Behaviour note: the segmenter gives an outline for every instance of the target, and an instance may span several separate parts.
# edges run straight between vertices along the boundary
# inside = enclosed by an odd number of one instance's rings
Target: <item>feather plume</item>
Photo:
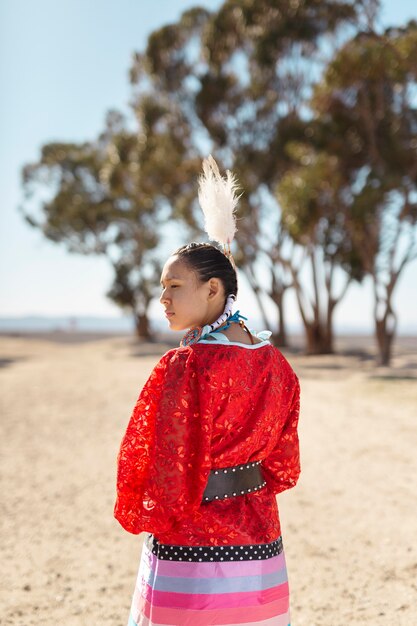
[[[234,175],[228,169],[226,172],[226,177],[222,177],[216,162],[211,155],[208,158],[203,160],[203,173],[199,179],[199,185],[198,198],[205,217],[205,230],[210,240],[213,240],[224,245],[230,244],[234,237],[236,230],[236,224],[235,211],[239,197],[235,193],[238,187],[237,181]]]

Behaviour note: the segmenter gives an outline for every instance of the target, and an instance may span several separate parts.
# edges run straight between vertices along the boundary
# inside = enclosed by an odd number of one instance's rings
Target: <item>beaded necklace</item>
[[[180,346],[183,347],[196,343],[201,339],[207,338],[210,334],[215,332],[221,328],[221,330],[226,330],[232,322],[237,323],[248,331],[253,345],[254,344],[252,335],[245,325],[244,320],[248,319],[240,314],[239,310],[232,315],[231,310],[233,304],[236,299],[236,295],[230,294],[227,299],[224,311],[220,317],[212,324],[201,327],[199,326],[191,328],[184,336],[180,342]]]
[[[225,324],[220,327],[222,331],[227,329],[233,321],[239,323],[242,327],[242,324],[240,323],[240,319],[241,321],[249,319],[241,315],[239,310],[238,310],[231,316],[230,316]],[[212,332],[217,332],[215,331],[210,331],[206,333],[207,334],[201,336],[201,339],[204,339],[209,336]]]

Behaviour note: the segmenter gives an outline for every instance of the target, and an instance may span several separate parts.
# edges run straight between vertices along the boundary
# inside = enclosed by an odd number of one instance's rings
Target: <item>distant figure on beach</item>
[[[222,244],[223,251],[209,243],[191,243],[178,249],[168,258],[161,275],[162,292],[160,297],[171,331],[188,330],[178,347],[165,353],[152,371],[139,396],[120,446],[117,471],[117,497],[113,514],[126,530],[135,534],[146,532],[128,626],[154,626],[162,624],[196,626],[236,624],[290,626],[290,615],[288,579],[276,495],[296,485],[300,471],[299,445],[297,432],[300,394],[298,378],[280,351],[269,342],[270,331],[255,332],[249,329],[239,311],[232,313],[238,290],[236,267],[229,247],[235,233],[236,182],[230,171],[223,179],[212,157],[203,162],[204,173],[200,179],[199,200],[205,215],[205,227],[210,239]]]

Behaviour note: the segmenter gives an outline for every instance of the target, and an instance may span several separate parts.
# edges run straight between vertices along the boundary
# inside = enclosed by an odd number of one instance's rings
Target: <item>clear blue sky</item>
[[[105,259],[70,255],[65,249],[44,239],[40,233],[26,225],[17,209],[22,197],[20,186],[20,170],[23,164],[38,160],[41,145],[54,140],[81,141],[94,138],[102,128],[106,110],[113,108],[126,110],[130,95],[128,73],[132,51],[143,49],[148,34],[157,27],[174,20],[186,9],[196,5],[215,8],[221,4],[221,0],[159,0],[155,2],[143,2],[139,0],[59,0],[38,0],[32,3],[25,0],[0,0],[0,136],[1,140],[0,163],[1,180],[0,231],[0,316],[44,315],[99,315],[120,316],[120,310],[105,298],[105,293],[111,282],[112,272]],[[337,328],[353,327],[372,328],[372,300],[369,283],[361,287],[352,287],[337,313],[336,320]],[[417,329],[417,264],[413,263],[403,275],[394,302],[400,314],[400,330]],[[383,19],[386,24],[398,24],[417,16],[415,0],[385,0]],[[251,295],[242,285],[240,304],[241,311],[253,316]],[[288,301],[290,322],[297,323],[298,315],[293,297]],[[158,307],[155,303],[153,314],[157,315]]]

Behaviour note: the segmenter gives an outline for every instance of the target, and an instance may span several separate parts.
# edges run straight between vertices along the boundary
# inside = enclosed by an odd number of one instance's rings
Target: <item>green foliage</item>
[[[123,308],[127,306],[140,313],[147,308],[154,291],[149,292],[149,268],[159,237],[152,215],[154,207],[149,197],[139,184],[143,143],[138,135],[127,131],[122,116],[115,112],[109,112],[106,129],[95,142],[80,144],[48,144],[43,146],[40,161],[26,166],[21,172],[28,205],[45,183],[50,187],[50,197],[46,199],[38,193],[37,201],[40,206],[40,216],[35,216],[29,208],[25,207],[25,217],[32,226],[41,228],[46,237],[56,242],[63,242],[71,252],[90,254],[104,254],[108,256],[115,270],[115,282],[108,295]]]
[[[293,239],[302,244],[310,240],[320,221],[325,220],[329,223],[333,215],[337,213],[340,202],[338,197],[341,187],[340,175],[338,171],[337,159],[324,154],[315,153],[307,147],[297,144],[292,144],[288,148],[294,158],[299,162],[299,166],[288,171],[282,178],[278,186],[278,195],[282,211],[282,224],[288,231]]]
[[[380,351],[380,363],[389,363],[391,342],[395,332],[396,318],[392,305],[392,297],[398,278],[405,266],[417,257],[416,234],[417,158],[417,105],[415,98],[417,83],[417,24],[412,22],[403,28],[387,29],[382,35],[372,30],[360,33],[344,44],[329,64],[320,83],[316,86],[311,103],[315,114],[311,127],[311,139],[315,150],[337,159],[339,172],[344,180],[343,198],[345,219],[344,230],[362,270],[370,275],[374,284],[376,334]],[[302,200],[304,208],[309,204],[310,211],[317,198],[317,189],[310,175],[303,172],[305,184]]]
[[[293,143],[287,145],[287,150],[295,165],[287,171],[277,186],[277,194],[282,211],[281,218],[282,227],[286,229],[293,240],[301,246],[315,246],[322,250],[324,260],[339,265],[354,279],[359,280],[363,279],[363,269],[352,237],[348,236],[347,224],[351,218],[350,208],[347,204],[347,181],[337,156],[317,151],[305,144]]]
[[[369,165],[393,188],[397,187],[399,180],[415,169],[417,138],[415,127],[417,111],[411,97],[417,77],[417,24],[411,23],[407,29],[390,29],[382,35],[371,33],[362,33],[347,43],[338,53],[327,69],[321,83],[316,89],[312,105],[320,116],[333,126],[333,133],[340,138],[346,138],[347,142],[343,149],[348,167]]]
[[[105,243],[105,233],[109,225],[116,217],[117,209],[99,179],[104,160],[93,144],[87,143],[78,146],[73,144],[54,143],[43,146],[39,163],[24,166],[22,177],[27,199],[31,198],[39,184],[47,183],[54,189],[55,193],[50,200],[45,200],[42,205],[43,221],[27,214],[28,222],[41,228],[46,237],[56,242],[65,241],[71,251],[80,251],[84,253],[95,253],[103,250]]]
[[[333,2],[325,0],[246,0],[242,2],[235,0],[227,0],[209,25],[207,32],[207,46],[210,62],[213,67],[219,68],[226,62],[240,49],[244,49],[249,56],[253,80],[261,76],[263,71],[271,77],[279,61],[290,52],[295,43],[303,45],[306,54],[315,49],[319,39],[324,34],[331,33],[341,24],[355,17],[355,10],[350,2]]]
[[[95,141],[81,144],[45,144],[38,163],[27,165],[22,172],[27,196],[48,185],[51,197],[40,197],[41,218],[29,209],[25,218],[55,242],[64,242],[72,251],[108,254],[115,269],[115,283],[108,294],[120,304],[146,313],[158,269],[161,232],[166,223],[177,222],[192,237],[202,237],[201,212],[195,195],[202,157],[212,152],[222,168],[232,168],[241,184],[236,260],[256,287],[255,262],[262,257],[270,274],[270,287],[263,275],[262,286],[275,302],[281,302],[290,271],[301,309],[303,297],[313,302],[313,321],[301,310],[306,327],[313,324],[312,336],[320,336],[319,327],[324,317],[329,325],[336,300],[331,287],[334,266],[344,269],[348,280],[361,280],[365,272],[375,272],[377,257],[384,253],[392,261],[399,237],[386,238],[386,224],[397,233],[399,223],[413,228],[416,220],[417,164],[417,112],[414,97],[417,75],[417,23],[377,33],[374,27],[378,5],[374,0],[351,2],[323,0],[226,0],[216,13],[197,7],[185,12],[178,21],[151,33],[145,51],[135,53],[130,71],[134,128],[129,130],[123,115],[110,111],[103,132]],[[309,288],[299,281],[299,271],[282,252],[290,245],[307,251],[313,267],[315,299],[304,297]],[[324,68],[323,53],[330,50],[331,39],[341,26],[349,27],[351,32]],[[321,259],[329,298],[326,313],[317,280],[317,259]],[[396,214],[390,209],[394,195],[403,202]],[[359,32],[358,24],[366,22],[366,30]]]
[[[387,195],[395,191],[404,197],[408,197],[417,191],[417,106],[412,95],[417,85],[417,24],[411,23],[407,28],[386,30],[385,34],[363,33],[347,43],[339,52],[331,63],[314,95],[313,105],[321,120],[321,144],[329,153],[338,157],[351,186],[352,208],[356,220],[369,218],[369,210],[375,220],[378,210],[386,204]]]

